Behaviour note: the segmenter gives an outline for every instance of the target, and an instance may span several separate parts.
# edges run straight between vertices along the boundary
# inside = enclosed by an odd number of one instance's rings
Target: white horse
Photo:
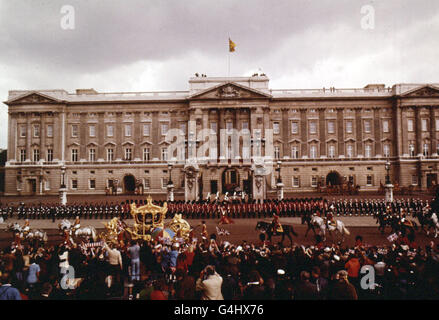
[[[45,242],[48,240],[47,233],[41,230],[35,229],[31,230],[26,234],[26,239],[29,240],[38,240],[44,242]]]
[[[92,226],[87,226],[89,227],[85,227],[77,229],[74,231],[74,235],[77,237],[93,238],[93,241],[96,241],[97,237],[96,231],[94,227]]]
[[[344,241],[344,235],[350,235],[350,231],[346,228],[344,223],[340,220],[335,220],[336,223],[335,226],[330,223],[328,227],[326,223],[326,222],[323,218],[314,215],[311,220],[311,223],[315,226],[319,227],[321,235],[323,236],[323,240],[326,240],[326,229],[328,228],[329,234],[333,231],[340,233],[342,237],[342,241]]]
[[[47,233],[41,230],[37,229],[30,229],[29,226],[25,227],[22,227],[19,223],[15,222],[16,223],[10,224],[7,229],[15,234],[18,233],[20,238],[22,239],[31,240],[38,240],[44,242],[46,242],[48,238]]]
[[[434,212],[433,212],[430,218],[432,223],[429,224],[427,232],[427,235],[429,235],[429,230],[432,228],[434,228],[434,238],[437,238],[439,231],[439,221],[436,213]]]
[[[69,221],[70,220],[64,219],[59,223],[59,228],[62,233],[65,229],[68,230],[71,236],[73,235],[76,237],[92,238],[94,240],[92,241],[96,241],[97,237],[96,229],[92,226],[91,226],[80,228],[80,225],[72,225],[74,224]]]

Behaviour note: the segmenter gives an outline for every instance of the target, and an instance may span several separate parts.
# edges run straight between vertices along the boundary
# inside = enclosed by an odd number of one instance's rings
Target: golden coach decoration
[[[147,198],[147,204],[143,206],[137,207],[135,203],[130,204],[130,212],[134,222],[133,228],[127,228],[126,231],[129,232],[133,240],[142,239],[146,241],[151,241],[151,233],[154,229],[159,228],[164,228],[164,223],[163,223],[167,210],[168,210],[166,201],[162,207],[152,204],[152,199],[149,195]]]
[[[177,238],[182,238],[186,240],[190,237],[191,228],[189,224],[186,220],[182,219],[182,215],[180,214],[175,214],[174,218],[173,219],[170,223],[168,227],[170,229],[175,232]]]
[[[125,223],[120,220],[118,220],[120,219],[116,217],[107,222],[104,223],[105,227],[105,232],[104,232],[100,234],[100,238],[106,242],[110,242],[116,244],[119,242],[121,233],[123,233],[126,227]]]

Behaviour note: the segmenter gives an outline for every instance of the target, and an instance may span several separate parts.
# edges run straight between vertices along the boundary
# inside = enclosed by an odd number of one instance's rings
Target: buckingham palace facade
[[[105,194],[109,189],[128,194],[137,191],[153,194],[166,194],[168,182],[171,178],[177,199],[193,199],[211,194],[243,190],[257,198],[264,198],[275,192],[280,175],[285,193],[315,191],[318,185],[349,183],[360,186],[360,190],[377,191],[385,181],[387,160],[391,163],[390,179],[401,186],[412,186],[418,190],[424,190],[437,182],[439,155],[439,84],[398,84],[391,87],[375,84],[356,89],[323,88],[319,89],[269,89],[269,80],[264,74],[250,77],[190,77],[188,91],[103,93],[90,89],[78,89],[73,94],[64,90],[10,91],[8,99],[5,103],[8,107],[8,158],[5,169],[5,195],[42,195],[57,194],[64,179],[68,194]],[[220,152],[220,130],[248,130],[252,133],[250,143],[272,146],[274,169],[268,174],[258,176],[252,154],[249,162],[238,156],[230,160]],[[214,145],[219,147],[208,155],[215,160],[194,164],[178,161],[169,166],[173,156],[168,154],[170,141],[165,138],[169,130],[178,129],[186,158],[192,147],[196,151],[204,144],[198,133],[205,128],[218,133]],[[272,135],[268,140],[265,129],[271,129]],[[260,133],[259,141],[254,135],[255,131]]]

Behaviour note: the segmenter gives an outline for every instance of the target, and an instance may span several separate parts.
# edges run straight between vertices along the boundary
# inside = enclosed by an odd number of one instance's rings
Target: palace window
[[[428,129],[428,124],[427,119],[422,119],[421,122],[421,127],[423,132],[426,132]]]
[[[410,143],[409,146],[409,153],[410,157],[414,157],[415,155],[415,145],[412,143]]]
[[[96,161],[96,149],[92,148],[93,149],[89,149],[89,161],[92,162]]]
[[[114,133],[114,126],[112,125],[107,125],[107,137],[113,137]]]
[[[368,186],[372,186],[373,184],[373,175],[367,175],[366,184]]]
[[[352,133],[353,131],[353,122],[349,120],[350,121],[346,121],[346,133]]]
[[[215,122],[211,122],[210,125],[210,129],[214,131],[216,134],[217,130],[217,123]]]
[[[427,157],[429,156],[429,147],[427,143],[426,142],[423,146],[423,154],[426,158]]]
[[[161,151],[161,160],[163,161],[167,161],[168,155],[168,148],[162,148]]]
[[[318,176],[312,176],[311,179],[311,187],[317,187],[318,183]]]
[[[145,178],[143,179],[144,185],[144,189],[150,189],[150,180],[149,178]]]
[[[371,131],[371,121],[369,120],[364,120],[364,132],[366,133],[370,133]]]
[[[182,135],[186,135],[187,127],[186,123],[180,123],[180,134]]]
[[[347,145],[346,154],[347,158],[352,158],[354,156],[353,151],[353,145],[349,144]]]
[[[130,124],[126,124],[128,125],[125,125],[125,136],[127,137],[131,137],[132,133],[132,126]]]
[[[90,125],[89,128],[89,136],[91,137],[95,137],[95,125]]]
[[[314,145],[313,144],[310,148],[310,158],[313,159],[317,158],[317,147]]]
[[[383,120],[382,124],[383,126],[383,131],[384,133],[388,133],[389,131],[389,121],[387,120]]]
[[[33,136],[37,138],[38,137],[40,137],[40,126],[38,125],[33,125]]]
[[[71,188],[73,189],[77,189],[78,187],[78,180],[76,179],[72,179],[71,182]]]
[[[96,180],[94,179],[90,179],[89,182],[89,189],[95,189],[96,187]]]
[[[292,179],[292,186],[295,187],[300,187],[300,177],[298,176],[294,176]]]
[[[330,145],[328,149],[328,157],[331,158],[335,158],[335,147],[334,145]]]
[[[295,122],[291,122],[291,133],[294,134],[298,134],[298,122],[294,121]]]
[[[167,187],[168,179],[167,177],[162,177],[161,182],[162,182],[162,186],[160,187],[165,188]]]
[[[53,125],[49,124],[48,126],[47,124],[47,137],[53,137]]]
[[[143,148],[143,161],[150,161],[150,148]]]
[[[414,130],[414,124],[413,119],[408,119],[407,122],[407,131],[409,132],[413,132]]]
[[[125,148],[125,160],[132,160],[132,148]]]
[[[149,136],[150,134],[151,125],[149,123],[147,124],[143,124],[143,136]]]
[[[292,146],[291,151],[291,158],[294,159],[298,159],[299,157],[299,151],[298,146]]]
[[[384,144],[383,149],[383,153],[384,157],[390,157],[390,145],[388,144]]]
[[[411,184],[413,185],[417,185],[418,183],[418,176],[416,175],[412,175],[412,177],[411,181],[412,179]]]
[[[364,156],[367,158],[371,158],[372,156],[372,148],[370,144],[366,144],[365,147],[365,152]]]
[[[78,137],[78,132],[79,128],[78,125],[72,125],[71,128],[71,136],[74,137]]]
[[[52,162],[53,160],[53,149],[47,149],[47,162]]]
[[[280,126],[279,122],[273,122],[273,134],[279,134],[280,132]]]
[[[78,160],[78,149],[72,149],[71,152],[71,161],[73,162],[77,162]]]
[[[20,162],[25,162],[26,160],[26,149],[21,149],[20,152]]]
[[[19,127],[20,137],[26,137],[26,132],[27,130],[26,125],[20,125]]]
[[[169,125],[166,123],[162,123],[161,126],[161,133],[162,135],[166,135],[168,131]]]
[[[328,121],[328,125],[327,130],[328,128],[328,133],[332,134],[333,133],[335,132],[335,125],[334,121]]]
[[[33,160],[34,162],[38,162],[40,159],[40,150],[38,149],[33,149]]]
[[[226,123],[226,130],[227,134],[228,134],[232,133],[233,127],[233,122],[229,122],[231,121],[227,122]]]
[[[114,159],[114,149],[110,148],[108,149],[107,150],[107,161],[113,161]]]
[[[280,157],[280,150],[279,146],[275,146],[274,149],[274,157],[275,159],[279,159]]]
[[[312,134],[316,134],[317,132],[316,122],[312,121],[310,122],[309,123],[309,133]]]

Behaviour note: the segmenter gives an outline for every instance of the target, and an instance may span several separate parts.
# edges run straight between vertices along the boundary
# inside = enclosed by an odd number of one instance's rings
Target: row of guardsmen
[[[398,213],[402,210],[413,214],[421,211],[425,206],[429,205],[428,200],[424,201],[420,199],[398,199],[387,205],[383,199],[349,200],[329,200],[321,198],[291,198],[282,200],[253,200],[237,203],[202,200],[198,201],[181,201],[167,202],[168,210],[166,218],[171,218],[176,214],[182,214],[185,219],[199,219],[220,218],[223,211],[229,218],[262,218],[271,217],[275,214],[280,217],[302,217],[314,214],[323,215],[330,211],[337,216],[364,216],[388,213],[390,208],[391,212]],[[130,218],[130,203],[135,203],[137,207],[146,204],[146,200],[131,200],[118,203],[83,204],[77,203],[65,206],[53,204],[38,204],[26,205],[22,203],[16,207],[10,206],[0,206],[0,216],[4,219],[15,217],[19,219],[71,219],[77,216],[84,219],[110,219],[117,217],[124,219]],[[164,201],[154,201],[158,206],[163,206]]]

